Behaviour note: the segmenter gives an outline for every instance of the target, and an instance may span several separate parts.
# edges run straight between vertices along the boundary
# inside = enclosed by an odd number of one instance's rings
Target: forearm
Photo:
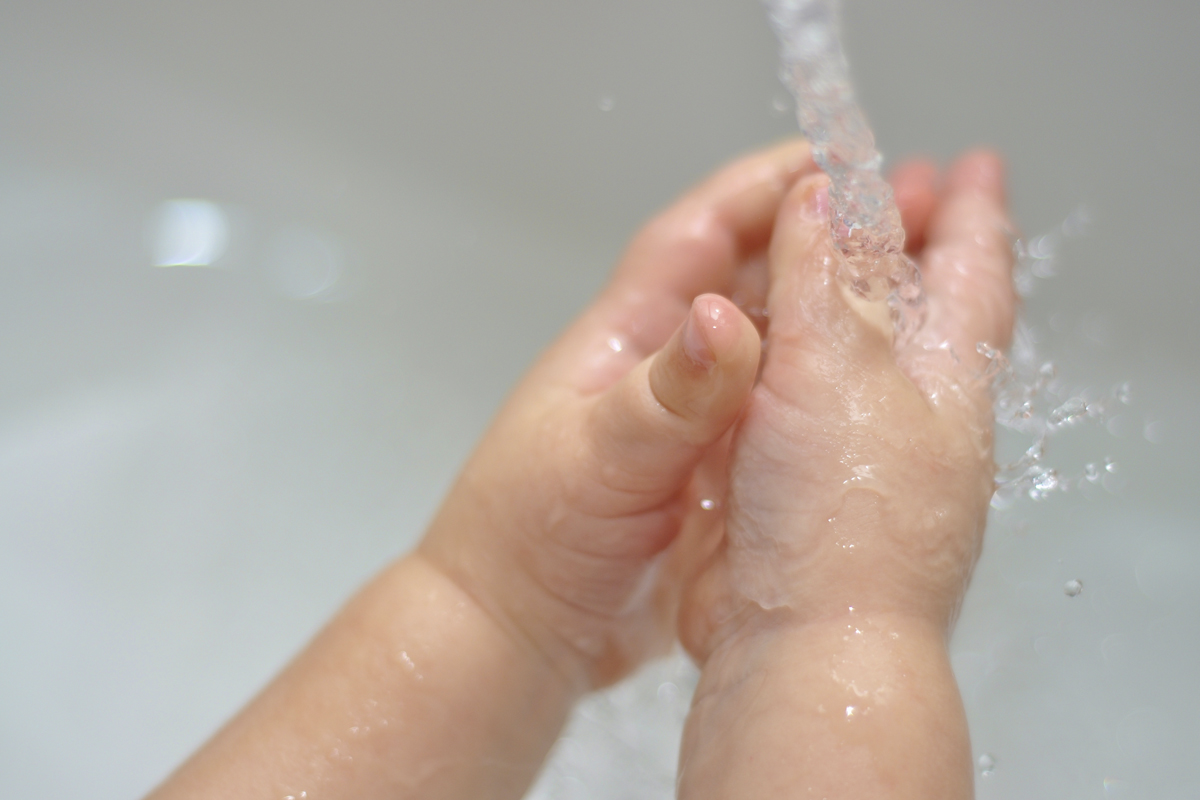
[[[681,800],[823,798],[830,800],[967,800],[974,792],[966,719],[948,659],[944,635],[935,625],[895,616],[849,612],[843,617],[796,626],[774,623],[732,638],[717,649],[706,662],[684,735],[679,794]]]
[[[535,649],[499,625],[456,584],[416,554],[397,562],[359,593],[293,663],[261,695],[150,797],[154,800],[185,798],[381,798],[518,798],[534,776],[577,694]]]

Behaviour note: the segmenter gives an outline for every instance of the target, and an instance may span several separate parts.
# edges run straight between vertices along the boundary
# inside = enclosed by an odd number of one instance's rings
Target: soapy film
[[[848,66],[840,41],[838,0],[767,0],[770,22],[781,44],[782,79],[795,98],[800,129],[813,147],[814,159],[830,178],[831,221],[833,238],[841,254],[840,277],[860,296],[869,300],[887,300],[891,310],[896,346],[905,344],[924,321],[925,299],[917,266],[904,253],[905,234],[891,188],[880,173],[882,158],[876,148],[873,134],[854,96]]]

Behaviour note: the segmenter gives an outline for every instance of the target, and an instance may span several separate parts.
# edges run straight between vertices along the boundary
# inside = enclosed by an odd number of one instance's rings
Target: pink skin
[[[708,638],[744,611],[734,607],[747,598],[733,590],[729,550],[759,545],[747,529],[767,527],[796,532],[767,542],[776,556],[800,562],[786,582],[792,608],[803,616],[831,613],[848,601],[878,596],[880,605],[920,613],[949,627],[975,559],[991,488],[991,411],[987,387],[977,379],[984,364],[974,345],[982,340],[1003,348],[1010,337],[1015,298],[1011,286],[1011,262],[1000,163],[988,153],[965,155],[949,173],[935,209],[922,196],[916,216],[927,218],[929,245],[918,254],[929,304],[928,323],[911,345],[895,354],[871,310],[858,307],[837,284],[835,254],[827,233],[823,175],[805,177],[781,211],[778,236],[773,246],[769,344],[763,370],[732,443],[728,516],[688,535],[708,539],[715,559],[697,578],[683,616],[684,641],[699,657],[714,647]],[[921,168],[896,195],[908,199],[935,192],[934,176]],[[852,527],[865,542],[853,547],[838,545]],[[889,529],[886,541],[860,529],[870,526]],[[931,513],[945,523],[922,519]],[[871,574],[866,586],[858,575]],[[725,539],[725,526],[736,530]]]
[[[951,168],[932,208],[928,201],[937,177],[923,168],[909,168],[902,193],[910,220],[928,219],[918,257],[929,302],[928,321],[913,343],[894,351],[885,307],[866,304],[841,286],[828,221],[825,176],[802,178],[782,206],[769,256],[769,328],[765,364],[728,449],[727,514],[685,532],[683,540],[709,555],[693,572],[681,609],[680,637],[705,670],[684,747],[683,798],[743,796],[809,796],[777,792],[805,784],[820,797],[969,797],[971,774],[965,724],[944,645],[979,552],[993,483],[991,404],[976,343],[1007,347],[1013,322],[1010,227],[1004,208],[1002,167],[994,155],[982,152],[965,155]],[[769,760],[782,741],[793,743],[778,771],[767,775],[735,769],[752,756]]]
[[[680,560],[671,546],[687,519],[701,512],[694,486],[694,471],[736,420],[755,380],[761,346],[756,328],[728,298],[751,263],[762,263],[781,201],[798,178],[816,172],[805,142],[792,142],[730,165],[649,223],[633,241],[605,292],[538,361],[501,411],[446,500],[418,553],[464,588],[508,630],[546,657],[582,690],[612,682],[673,641],[678,589],[673,573]]]
[[[849,300],[837,284],[819,176],[804,142],[790,142],[728,166],[655,219],[636,237],[601,296],[539,360],[506,403],[448,495],[419,548],[373,579],[283,673],[152,796],[163,800],[195,797],[520,798],[580,693],[610,683],[680,638],[705,668],[685,740],[680,797],[830,797],[961,798],[969,794],[970,772],[962,769],[967,734],[945,654],[945,639],[977,553],[991,477],[989,402],[977,375],[976,340],[1004,346],[1013,316],[1000,164],[990,154],[968,154],[944,178],[924,161],[901,167],[895,176],[897,202],[922,266],[931,304],[927,328],[906,351],[894,353],[878,311]]]
[[[721,496],[728,451],[726,432],[751,397],[734,451],[750,440],[780,462],[805,462],[802,468],[774,472],[782,495],[818,498],[829,489],[832,474],[813,453],[815,418],[830,411],[859,361],[892,362],[883,390],[907,407],[894,410],[899,419],[877,418],[886,429],[925,409],[926,399],[909,384],[916,380],[928,397],[961,383],[974,364],[974,341],[988,339],[1004,345],[1011,304],[1003,236],[1000,165],[986,153],[967,156],[950,172],[939,195],[937,171],[924,161],[903,165],[895,175],[897,199],[912,240],[932,242],[920,255],[930,299],[930,325],[896,361],[876,328],[857,330],[852,317],[806,321],[779,298],[826,291],[779,266],[784,258],[802,259],[826,246],[817,238],[776,237],[769,260],[763,253],[775,224],[790,226],[800,209],[778,205],[796,180],[821,180],[804,146],[792,144],[731,166],[649,224],[635,239],[605,293],[540,360],[500,414],[445,503],[420,552],[534,647],[593,687],[610,682],[671,642],[678,595],[676,577],[710,552],[723,516],[705,512],[698,501]],[[990,468],[986,395],[972,389],[972,411],[953,418],[974,420],[971,454],[946,455],[966,478],[945,488],[948,499],[970,485],[957,526],[975,531]],[[759,353],[754,326],[722,293],[746,288],[743,305],[770,307],[770,351],[761,380],[750,395]],[[808,409],[809,423],[756,423],[769,398],[791,398],[802,394],[826,404]],[[948,583],[937,591],[955,608],[974,558],[975,545],[948,559]],[[981,224],[996,280],[980,291],[975,236]],[[728,506],[772,508],[773,498],[733,493]],[[922,349],[947,341],[964,361],[962,373],[949,368],[944,348],[930,355]],[[962,426],[945,422],[936,442],[957,443]],[[852,371],[837,378],[821,360],[847,359]],[[771,261],[770,298],[763,302],[764,280],[751,277]],[[816,208],[802,230],[819,230],[825,213]],[[673,548],[681,530],[709,529],[707,536],[690,535]],[[685,633],[697,615],[684,609]],[[815,503],[807,515],[833,510]]]
[[[926,159],[912,159],[898,165],[888,176],[893,188],[895,201],[901,212],[902,222],[906,232],[906,251],[912,254],[918,254],[924,249],[926,232],[930,218],[938,203],[940,171],[935,163]]]
[[[638,234],[602,294],[531,369],[499,414],[448,495],[419,548],[387,568],[359,592],[292,664],[153,795],[156,800],[209,797],[408,798],[518,798],[532,779],[576,699],[588,689],[611,682],[674,641],[679,589],[676,537],[688,518],[701,512],[694,488],[696,467],[708,452],[719,452],[755,381],[762,344],[755,326],[727,299],[751,272],[761,295],[763,261],[781,203],[797,179],[815,171],[806,143],[794,140],[734,163],[681,199]]]

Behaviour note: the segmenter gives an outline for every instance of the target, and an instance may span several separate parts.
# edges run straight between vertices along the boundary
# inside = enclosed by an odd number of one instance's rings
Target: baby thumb
[[[680,490],[707,448],[721,438],[737,418],[755,382],[762,343],[752,322],[729,299],[708,293],[694,300],[684,323],[661,350],[644,361],[597,399],[588,419],[589,454],[596,459],[602,482],[624,497],[611,512],[628,514],[658,505]]]

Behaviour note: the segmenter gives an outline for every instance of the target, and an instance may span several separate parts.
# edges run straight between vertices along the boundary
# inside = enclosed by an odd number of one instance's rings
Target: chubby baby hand
[[[795,141],[745,159],[723,170],[651,222],[634,240],[602,295],[542,357],[507,402],[454,486],[418,553],[454,580],[514,636],[587,688],[609,683],[673,640],[678,581],[667,580],[666,552],[689,517],[704,514],[692,486],[697,465],[723,441],[750,394],[758,369],[762,341],[754,324],[727,297],[761,263],[782,201],[798,178],[816,171],[806,143]]]
[[[1011,280],[1011,229],[1005,210],[1002,164],[988,152],[966,154],[949,170],[940,189],[932,165],[912,164],[895,177],[897,196],[927,294],[927,320],[912,341],[896,349],[885,305],[860,300],[839,278],[840,256],[830,236],[827,178],[815,173],[800,180],[782,205],[770,251],[769,331],[763,369],[732,442],[726,515],[720,522],[686,534],[703,556],[682,610],[681,629],[686,646],[701,659],[751,619],[772,616],[792,624],[873,616],[917,618],[945,632],[953,622],[980,547],[993,481],[991,402],[978,342],[1004,349],[1011,334],[1015,300]]]

